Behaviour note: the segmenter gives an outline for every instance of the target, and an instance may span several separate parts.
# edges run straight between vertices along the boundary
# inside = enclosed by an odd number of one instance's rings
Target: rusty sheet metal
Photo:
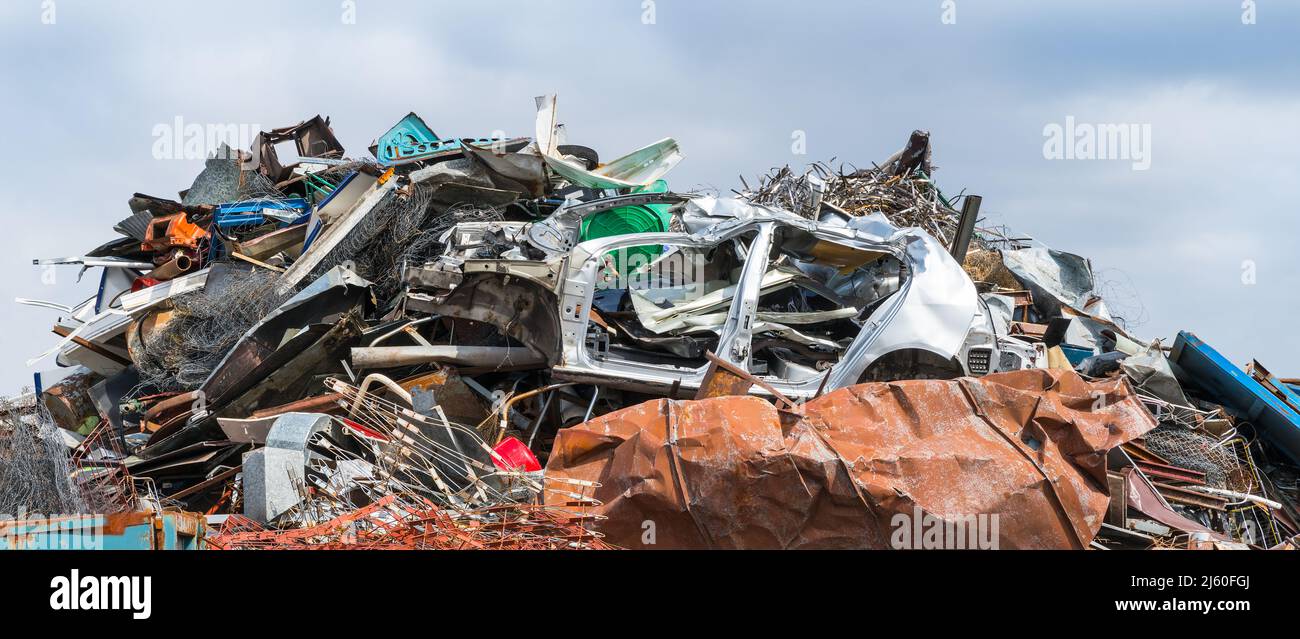
[[[1156,424],[1124,379],[1088,383],[1071,371],[1029,370],[949,381],[921,380],[867,384],[841,389],[803,405],[801,413],[781,411],[758,397],[723,397],[695,401],[653,400],[560,431],[547,465],[548,496],[564,493],[559,479],[594,482],[601,531],[611,543],[631,548],[890,548],[900,515],[910,518],[922,513],[946,522],[981,515],[997,515],[999,548],[1085,548],[1101,526],[1110,500],[1106,479],[1105,452],[1154,428]]]

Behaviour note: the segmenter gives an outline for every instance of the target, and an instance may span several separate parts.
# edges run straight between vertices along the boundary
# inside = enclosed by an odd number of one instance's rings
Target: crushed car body
[[[557,378],[658,393],[699,389],[707,368],[706,351],[755,374],[789,397],[804,397],[866,381],[924,377],[949,378],[1033,367],[1039,358],[1032,345],[999,335],[969,276],[935,239],[917,228],[896,229],[886,220],[831,215],[824,224],[734,198],[688,197],[667,193],[655,196],[623,196],[575,204],[536,224],[467,223],[447,231],[448,254],[408,272],[407,281],[424,311],[498,323],[528,336],[521,340],[547,360]],[[669,203],[685,231],[618,235],[577,243],[577,229],[587,216],[619,207]],[[490,242],[512,247],[496,259],[475,258]],[[630,251],[649,245],[661,249],[650,259]],[[554,310],[535,307],[532,297],[554,302]],[[527,259],[523,248],[539,253],[542,259]]]

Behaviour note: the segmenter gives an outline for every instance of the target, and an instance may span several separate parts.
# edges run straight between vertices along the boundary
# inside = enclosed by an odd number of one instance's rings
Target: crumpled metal
[[[899,517],[929,516],[945,522],[981,515],[997,515],[999,548],[1053,549],[1087,547],[1100,528],[1110,499],[1106,479],[1106,452],[1157,426],[1125,379],[1086,381],[1071,371],[1028,370],[948,381],[924,380],[864,384],[841,389],[804,404],[799,413],[781,411],[757,396],[732,396],[695,401],[653,400],[560,431],[545,471],[558,496],[568,489],[556,479],[599,483],[591,491],[607,541],[630,548],[702,548],[757,549],[898,547]],[[547,497],[566,504],[573,506],[572,497]]]

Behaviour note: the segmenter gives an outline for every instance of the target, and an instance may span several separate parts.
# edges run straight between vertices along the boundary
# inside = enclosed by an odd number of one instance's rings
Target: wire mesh
[[[89,512],[85,499],[72,477],[69,447],[62,441],[57,427],[42,403],[33,399],[29,404],[8,400],[0,400],[0,514],[17,516],[21,513],[72,514]]]

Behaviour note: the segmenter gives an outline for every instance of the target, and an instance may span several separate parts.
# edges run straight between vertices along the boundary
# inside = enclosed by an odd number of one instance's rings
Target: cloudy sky
[[[1291,274],[1300,272],[1295,194],[1300,163],[1300,3],[1283,0],[1058,1],[930,0],[775,1],[605,0],[406,2],[387,0],[224,1],[4,0],[0,7],[0,126],[6,151],[0,157],[1,303],[18,296],[73,303],[93,294],[93,278],[75,285],[76,268],[63,266],[54,285],[46,284],[31,259],[81,254],[109,239],[133,192],[175,197],[201,169],[201,160],[154,158],[155,127],[174,123],[279,127],[319,114],[332,116],[334,129],[353,156],[407,112],[416,111],[442,136],[531,135],[534,95],[556,93],[571,142],[593,146],[610,158],[665,136],[677,137],[687,157],[669,177],[674,188],[730,188],[774,166],[830,159],[863,165],[891,154],[917,127],[932,131],[938,179],[946,191],[981,193],[990,221],[1092,259],[1112,306],[1145,338],[1171,338],[1179,329],[1191,329],[1239,363],[1257,357],[1278,374],[1300,377],[1300,340],[1292,330],[1300,299]],[[1044,129],[1069,117],[1078,123],[1149,126],[1149,169],[1138,172],[1131,160],[1046,159]],[[55,312],[10,304],[0,343],[0,393],[15,391],[53,361],[26,368],[25,360],[53,345]],[[792,135],[806,139],[806,155],[795,154]]]

